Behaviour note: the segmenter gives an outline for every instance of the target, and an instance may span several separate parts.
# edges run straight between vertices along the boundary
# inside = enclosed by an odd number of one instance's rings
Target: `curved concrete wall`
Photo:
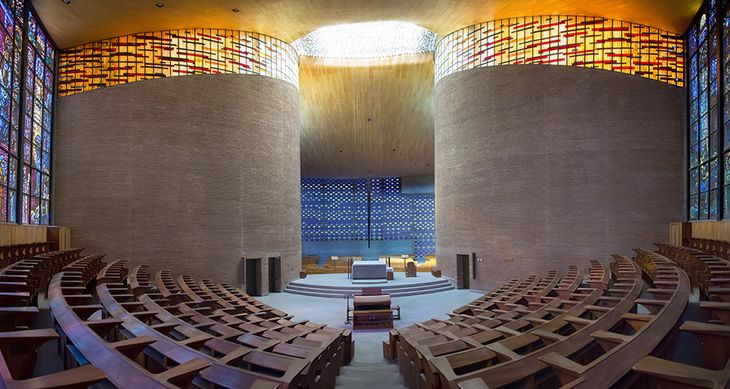
[[[456,255],[477,253],[476,280],[471,280],[471,288],[487,288],[511,278],[552,269],[565,270],[569,264],[586,262],[592,259],[608,259],[612,253],[630,254],[634,247],[652,247],[653,241],[667,241],[668,223],[684,219],[684,89],[645,79],[601,70],[539,65],[517,65],[475,69],[454,74],[439,81],[436,86],[435,141],[437,232],[437,251],[439,264],[448,276],[456,276]]]
[[[134,263],[151,263],[154,269],[172,269],[174,273],[235,283],[241,283],[241,257],[263,258],[263,292],[268,290],[267,257],[282,256],[282,282],[298,278],[301,260],[300,213],[300,167],[298,91],[292,84],[267,77],[246,75],[201,75],[138,82],[59,98],[57,105],[54,186],[54,222],[71,227],[74,246],[108,254],[111,259],[128,258]]]

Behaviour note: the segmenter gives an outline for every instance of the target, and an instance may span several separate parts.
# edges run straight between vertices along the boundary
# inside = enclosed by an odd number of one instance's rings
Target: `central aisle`
[[[396,363],[390,363],[382,357],[382,342],[388,338],[388,330],[364,330],[352,331],[355,342],[355,355],[350,365],[343,367],[337,381],[337,388],[405,388]],[[294,315],[294,320],[310,320],[340,328],[351,328],[351,325],[344,324],[346,312],[346,299],[313,297],[286,293],[274,293],[267,296],[255,297],[260,301]],[[400,305],[402,319],[394,322],[396,327],[403,327],[437,317],[446,318],[448,313],[480,297],[483,294],[464,290],[453,290],[420,296],[397,297],[393,298],[393,305]]]

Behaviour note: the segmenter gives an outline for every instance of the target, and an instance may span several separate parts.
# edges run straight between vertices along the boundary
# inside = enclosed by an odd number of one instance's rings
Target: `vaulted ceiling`
[[[267,34],[289,42],[320,27],[335,24],[381,20],[397,20],[414,23],[443,35],[461,27],[499,18],[551,14],[599,16],[641,23],[679,33],[684,31],[701,4],[702,0],[244,0],[72,0],[67,4],[61,0],[31,0],[47,29],[59,47],[63,48],[111,37],[141,32],[182,28],[211,27],[253,31]],[[160,8],[156,7],[156,3],[165,4]]]

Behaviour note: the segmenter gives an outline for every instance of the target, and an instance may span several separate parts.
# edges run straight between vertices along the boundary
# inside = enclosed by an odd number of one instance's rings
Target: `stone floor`
[[[382,357],[382,342],[387,339],[388,330],[359,330],[352,333],[355,343],[355,355],[351,364],[343,368],[337,380],[337,388],[405,388],[396,363],[387,363]],[[351,328],[350,324],[345,324],[346,300],[304,296],[286,293],[276,293],[256,298],[267,304],[293,315],[295,320],[309,320],[340,328]],[[437,317],[445,318],[447,313],[481,296],[483,294],[464,290],[454,290],[420,296],[397,297],[393,299],[393,304],[400,306],[402,319],[394,323],[396,327],[402,327]]]

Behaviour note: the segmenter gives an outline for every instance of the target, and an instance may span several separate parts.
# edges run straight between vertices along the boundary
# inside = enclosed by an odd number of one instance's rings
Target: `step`
[[[340,294],[361,292],[362,288],[349,289],[351,288],[343,288],[339,289],[327,288],[311,285],[290,284],[287,287],[287,289],[294,290],[323,292],[340,293]],[[395,293],[408,292],[416,290],[424,290],[436,288],[441,288],[445,286],[452,286],[448,281],[444,283],[434,284],[418,284],[410,286],[406,288],[397,288],[393,289],[387,288],[381,288],[383,292],[387,292],[393,294]]]
[[[303,283],[296,281],[292,281],[287,285],[309,288],[329,289],[347,291],[359,291],[364,287],[374,286],[375,287],[380,287],[384,290],[391,290],[414,287],[415,286],[435,285],[444,284],[450,284],[449,279],[441,279],[439,280],[425,281],[421,283],[394,285],[381,284],[367,285],[340,286]]]
[[[290,288],[288,287],[284,289],[285,293],[304,295],[316,297],[339,298],[344,298],[345,292],[322,290],[307,288],[308,289]],[[402,297],[420,295],[453,290],[453,286],[449,284],[449,285],[427,288],[416,288],[408,290],[404,290],[390,293],[391,297]]]

